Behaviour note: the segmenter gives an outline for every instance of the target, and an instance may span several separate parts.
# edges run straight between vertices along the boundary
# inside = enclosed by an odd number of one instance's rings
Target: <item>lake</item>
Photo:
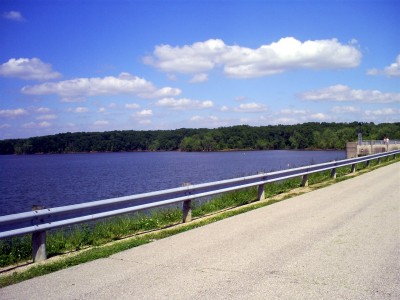
[[[135,194],[177,187],[185,183],[196,184],[256,174],[261,171],[268,172],[337,160],[346,159],[345,151],[297,151],[275,150],[271,151],[204,152],[143,152],[121,153],[67,154],[45,155],[28,155],[22,156],[8,155],[0,156],[0,216],[15,213],[23,212],[31,210],[32,205],[43,205],[47,207],[54,207]]]

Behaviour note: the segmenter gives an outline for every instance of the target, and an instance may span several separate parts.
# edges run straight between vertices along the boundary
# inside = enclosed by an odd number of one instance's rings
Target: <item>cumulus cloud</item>
[[[124,94],[135,95],[142,98],[156,98],[172,96],[176,96],[180,94],[182,90],[175,88],[165,87],[158,89],[150,82],[142,78],[126,73],[122,73],[117,77],[109,76],[101,78],[80,78],[56,82],[49,82],[37,85],[23,87],[22,92],[26,94],[37,95],[56,94],[64,98],[75,97],[80,97],[110,95]]]
[[[225,74],[230,77],[239,78],[248,78],[266,76],[284,72],[293,69],[326,69],[349,68],[359,66],[361,59],[361,53],[354,44],[343,45],[336,39],[308,41],[302,42],[292,37],[287,37],[268,45],[262,45],[256,49],[249,48],[236,45],[226,45],[221,39],[211,39],[203,42],[199,42],[189,45],[173,47],[169,45],[156,46],[153,55],[144,57],[143,62],[153,66],[160,70],[168,73],[203,74],[219,66],[223,67]]]
[[[63,97],[61,100],[61,102],[71,103],[84,102],[87,100],[83,97]]]
[[[194,75],[192,79],[189,81],[192,83],[199,83],[204,82],[208,80],[208,75],[204,73],[202,73]]]
[[[51,109],[50,109],[46,107],[38,107],[40,108],[36,108],[35,111],[35,112],[40,113],[47,113],[51,112]]]
[[[378,90],[356,90],[344,85],[334,85],[329,87],[303,93],[299,95],[301,99],[305,100],[314,101],[336,101],[340,102],[351,101],[356,101],[368,103],[393,103],[400,102],[400,93],[384,93]]]
[[[329,119],[327,115],[323,113],[314,113],[316,114],[311,114],[310,116],[311,120],[319,120],[321,121]]]
[[[12,125],[5,123],[7,124],[2,124],[0,125],[0,129],[4,129],[12,127],[10,126]]]
[[[333,120],[334,118],[333,116],[320,112],[315,112],[308,110],[286,108],[273,113],[273,114],[264,120],[272,124],[294,124],[310,122],[317,122]]]
[[[234,108],[234,111],[239,112],[262,112],[267,110],[267,108],[265,105],[256,103],[246,103],[244,104],[240,104],[238,107]]]
[[[53,114],[43,114],[45,115],[41,115],[35,118],[38,120],[52,120],[57,118],[57,115]]]
[[[19,11],[10,11],[8,12],[4,12],[2,15],[3,18],[6,19],[13,21],[19,22],[23,22],[26,21],[26,20]]]
[[[334,106],[331,110],[332,112],[337,113],[355,113],[360,111],[360,109],[356,107],[352,106]]]
[[[400,53],[397,57],[395,62],[390,65],[386,67],[382,70],[376,69],[371,69],[367,71],[367,74],[370,75],[380,75],[382,74],[387,76],[390,77],[400,76]]]
[[[137,109],[141,107],[137,104],[135,103],[127,103],[129,104],[125,104],[125,108],[130,109]]]
[[[153,114],[152,110],[143,110],[138,112],[137,111],[136,116],[141,117],[148,117],[153,115]]]
[[[288,109],[284,109],[280,110],[279,114],[290,115],[305,115],[309,113],[305,110]]]
[[[396,115],[400,115],[400,109],[389,108],[385,108],[383,109],[373,110],[369,110],[365,111],[365,114],[368,116],[381,116]]]
[[[52,66],[50,64],[42,62],[39,58],[21,58],[17,59],[13,58],[8,61],[0,66],[0,76],[7,77],[18,78],[26,80],[37,80],[41,81],[55,79],[61,77],[61,74],[52,70]]]
[[[26,115],[28,114],[28,111],[24,109],[20,108],[16,109],[10,109],[0,110],[0,117],[10,118],[14,118]]]
[[[70,108],[66,111],[70,112],[77,113],[85,113],[89,111],[90,110],[86,107],[84,107],[80,106],[81,107],[72,108]]]
[[[214,106],[213,102],[208,100],[204,101],[194,100],[186,98],[177,99],[171,98],[164,98],[157,101],[155,105],[165,107],[175,110],[186,110],[203,109],[210,108]]]
[[[25,128],[29,129],[40,128],[46,128],[51,126],[52,124],[46,121],[42,121],[44,122],[35,123],[37,122],[31,122],[22,124],[22,127]]]
[[[210,128],[221,127],[236,124],[235,122],[230,123],[229,121],[221,119],[219,117],[212,115],[207,116],[203,116],[195,115],[190,118],[189,121],[195,125],[193,126],[200,127]]]
[[[94,122],[93,125],[96,126],[105,126],[110,124],[110,122],[106,120],[98,120]]]

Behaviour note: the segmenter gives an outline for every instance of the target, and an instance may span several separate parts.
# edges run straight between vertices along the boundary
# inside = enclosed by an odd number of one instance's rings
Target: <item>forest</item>
[[[0,140],[0,154],[36,154],[59,153],[108,152],[147,151],[209,151],[295,149],[344,149],[347,141],[356,141],[359,128],[361,129],[364,140],[381,140],[386,136],[392,139],[400,139],[400,122],[375,124],[371,123],[321,123],[313,122],[294,125],[274,125],[254,127],[246,125],[223,127],[212,129],[188,129],[141,131],[130,130],[102,132],[90,132],[62,133],[53,135],[34,137],[23,139],[14,139]]]

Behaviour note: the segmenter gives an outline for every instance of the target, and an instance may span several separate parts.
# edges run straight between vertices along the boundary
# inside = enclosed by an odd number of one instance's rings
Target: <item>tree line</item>
[[[9,139],[0,141],[0,154],[76,153],[85,152],[111,152],[134,151],[202,151],[249,150],[296,149],[345,149],[346,141],[357,141],[358,128],[361,127],[364,140],[380,140],[387,136],[391,139],[400,139],[400,122],[376,124],[372,123],[321,123],[314,122],[294,125],[274,125],[255,127],[244,125],[218,128],[214,129],[188,129],[141,131],[127,130],[123,131],[63,133],[46,136],[33,137],[25,139]]]

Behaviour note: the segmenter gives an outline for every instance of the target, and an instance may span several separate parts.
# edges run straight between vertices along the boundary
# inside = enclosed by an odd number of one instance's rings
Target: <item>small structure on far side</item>
[[[358,142],[346,142],[346,152],[347,158],[351,158],[368,155],[400,149],[400,140],[390,140],[387,136],[382,140],[363,140],[362,138],[361,123],[359,123],[358,134]]]

